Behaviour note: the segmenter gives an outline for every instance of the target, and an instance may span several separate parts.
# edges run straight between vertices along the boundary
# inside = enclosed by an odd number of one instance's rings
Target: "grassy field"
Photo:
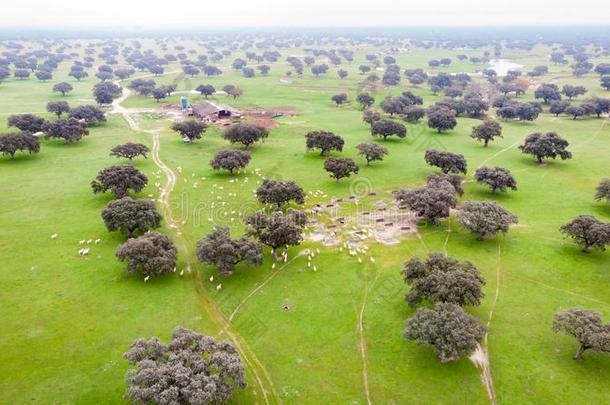
[[[458,226],[455,218],[419,228],[419,237],[409,236],[395,247],[372,243],[368,252],[375,260],[361,263],[347,253],[309,241],[289,250],[290,262],[273,270],[269,251],[261,268],[239,267],[231,278],[222,280],[222,289],[206,280],[217,271],[196,263],[192,274],[167,276],[144,283],[139,277],[128,275],[113,254],[122,237],[107,232],[99,214],[111,196],[92,194],[89,183],[100,169],[116,162],[107,152],[118,143],[135,140],[152,146],[151,133],[131,130],[121,116],[115,115],[76,145],[44,140],[39,155],[0,159],[3,204],[0,208],[0,277],[2,284],[0,314],[0,403],[116,403],[122,400],[127,363],[121,357],[135,338],[155,336],[167,339],[176,324],[214,335],[223,328],[217,314],[232,318],[231,329],[248,351],[248,389],[237,394],[234,403],[265,403],[255,376],[262,378],[272,403],[366,403],[363,369],[366,365],[371,403],[489,403],[479,371],[468,359],[440,365],[432,350],[403,340],[404,320],[415,312],[407,306],[400,272],[403,261],[435,251],[475,262],[487,280],[482,306],[468,310],[486,323],[493,308],[488,337],[491,370],[499,403],[607,403],[610,393],[610,357],[589,352],[581,364],[571,360],[577,342],[550,330],[555,311],[580,306],[600,311],[606,320],[610,317],[610,253],[597,251],[584,256],[557,229],[578,214],[591,214],[610,222],[610,205],[593,202],[594,189],[601,178],[610,176],[610,127],[607,118],[572,119],[544,114],[533,123],[503,123],[503,138],[484,148],[468,136],[477,119],[460,118],[456,129],[440,136],[422,124],[408,124],[408,138],[384,142],[391,154],[383,161],[366,168],[354,146],[372,139],[355,100],[364,77],[356,72],[369,49],[360,49],[347,69],[350,76],[340,81],[332,67],[326,76],[286,77],[285,53],[267,77],[244,78],[228,66],[237,53],[219,64],[225,74],[211,79],[172,73],[154,79],[159,83],[176,83],[179,90],[190,90],[203,83],[239,85],[245,92],[237,101],[221,95],[213,99],[239,107],[290,107],[299,111],[298,116],[281,118],[264,143],[253,147],[251,166],[234,181],[229,175],[212,171],[208,163],[215,151],[228,147],[217,128],[210,128],[200,141],[187,145],[169,129],[170,121],[142,114],[138,119],[141,130],[161,128],[160,157],[179,177],[171,195],[174,218],[181,224],[180,229],[161,229],[176,239],[184,240],[192,263],[196,262],[193,246],[217,224],[231,225],[234,237],[244,231],[237,215],[260,208],[252,194],[262,176],[295,180],[307,191],[321,191],[327,196],[309,196],[307,206],[352,194],[362,186],[378,193],[361,201],[361,210],[379,200],[390,200],[393,189],[422,185],[431,169],[423,160],[424,150],[434,147],[464,154],[470,164],[462,200],[491,198],[519,216],[519,224],[505,236],[480,242]],[[62,99],[50,91],[53,83],[67,78],[68,66],[61,66],[52,82],[8,80],[0,85],[0,129],[5,129],[7,115],[18,112],[44,113],[47,100]],[[336,156],[352,157],[362,165],[357,177],[336,184],[322,168],[323,157],[305,151],[304,134],[315,129],[333,131],[346,139],[346,149]],[[570,142],[573,160],[549,162],[542,168],[516,148],[528,133],[555,131]],[[514,173],[520,190],[495,196],[473,181],[474,170],[482,164],[506,167]],[[475,71],[483,66],[457,61],[458,53],[483,53],[417,49],[396,55],[400,67],[426,67],[429,59],[450,56],[455,63],[438,71]],[[588,95],[604,95],[596,75],[568,79],[569,67],[551,66],[551,73],[536,80],[583,85],[589,89]],[[537,47],[532,52],[508,51],[506,55],[527,69],[546,63],[549,48]],[[424,87],[411,87],[403,80],[402,86],[374,91],[376,101],[408,89],[424,97],[426,106],[440,99]],[[139,195],[159,197],[157,168],[151,159],[135,162],[149,177],[149,186]],[[91,103],[93,77],[75,84],[75,91],[65,98],[72,105]],[[126,107],[157,107],[155,100],[134,95],[122,104]],[[315,258],[316,272],[307,267],[307,257],[296,257],[303,248],[321,249]],[[78,256],[79,240],[99,239],[90,256]],[[339,92],[347,92],[352,102],[337,109],[329,98]],[[344,205],[341,212],[350,215],[358,207]],[[520,99],[534,98],[532,89]],[[164,101],[176,105],[178,95]],[[179,269],[186,267],[182,250]]]

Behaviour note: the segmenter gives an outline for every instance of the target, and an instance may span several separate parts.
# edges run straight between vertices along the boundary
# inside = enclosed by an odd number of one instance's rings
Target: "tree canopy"
[[[37,153],[40,151],[40,142],[38,138],[30,133],[21,132],[19,133],[9,133],[0,135],[0,152],[4,155],[8,155],[12,159],[14,159],[15,155],[18,151],[26,151],[30,154]]]
[[[510,225],[518,223],[517,217],[493,201],[466,201],[460,208],[457,215],[459,224],[475,235],[479,241],[487,237],[494,236],[499,232],[505,233],[508,232]]]
[[[127,196],[130,189],[136,192],[140,192],[146,185],[148,181],[147,177],[137,169],[130,165],[117,165],[102,169],[91,183],[94,193],[102,193],[110,190],[117,198],[121,198]]]
[[[304,204],[305,200],[305,194],[302,188],[295,181],[277,181],[268,179],[264,179],[261,184],[256,190],[256,196],[259,202],[266,204],[272,204],[280,208],[291,201],[291,200],[298,204]]]
[[[488,119],[481,124],[472,128],[471,138],[475,139],[479,141],[483,141],[485,147],[487,147],[489,142],[493,140],[498,137],[502,138],[502,129],[500,124],[494,120]]]
[[[112,148],[111,151],[110,156],[120,157],[129,159],[130,161],[138,156],[143,156],[141,157],[147,158],[147,154],[149,149],[146,145],[139,143],[126,142],[128,143],[118,145]]]
[[[610,224],[602,222],[592,215],[579,215],[567,224],[561,226],[560,231],[564,234],[572,238],[577,244],[582,245],[582,251],[586,253],[590,252],[591,248],[596,248],[602,251],[610,244]]]
[[[437,179],[424,186],[411,189],[403,189],[394,193],[394,197],[397,203],[400,208],[408,208],[415,212],[418,216],[424,219],[431,224],[436,224],[440,219],[449,217],[450,209],[455,207],[457,203],[456,193],[456,189],[449,181]]]
[[[431,150],[427,150],[425,154],[425,160],[428,165],[439,167],[443,173],[462,173],[466,174],[467,170],[467,162],[463,155],[444,151]]]
[[[241,143],[247,149],[256,142],[261,141],[268,137],[268,131],[263,127],[258,125],[246,123],[240,123],[231,125],[223,132],[223,137],[231,143]]]
[[[464,311],[460,306],[449,303],[438,303],[435,309],[420,308],[406,323],[406,329],[404,335],[407,340],[411,340],[421,345],[431,345],[435,350],[440,361],[444,363],[457,360],[472,353],[486,333],[486,327],[478,320]]]
[[[188,140],[189,143],[191,143],[198,139],[200,139],[207,128],[207,125],[199,121],[195,120],[187,120],[180,122],[175,122],[172,126],[172,130],[173,130],[179,133]]]
[[[210,166],[215,170],[228,170],[232,176],[236,170],[244,168],[249,164],[251,157],[250,152],[230,149],[226,149],[217,151],[210,163]]]
[[[541,133],[534,133],[527,136],[523,144],[518,147],[523,153],[533,155],[541,165],[543,163],[543,159],[548,158],[556,159],[558,156],[563,160],[572,158],[572,153],[566,150],[569,143],[554,132],[549,132],[545,134]]]
[[[441,133],[442,131],[454,129],[457,124],[456,115],[455,111],[448,108],[438,108],[428,112],[428,126],[431,128],[436,129],[438,133]]]
[[[595,311],[578,308],[572,308],[566,311],[556,312],[552,326],[553,332],[562,332],[576,339],[580,345],[574,357],[574,360],[582,360],[584,351],[590,350],[610,354],[610,323],[603,324],[600,313]]]
[[[380,161],[383,160],[384,156],[388,155],[388,149],[375,143],[361,143],[355,147],[359,150],[358,155],[363,156],[367,162],[367,166],[370,165],[370,162],[378,160]]]
[[[130,197],[124,197],[109,202],[102,212],[102,218],[106,226],[109,231],[119,231],[130,238],[137,232],[144,233],[148,231],[159,227],[161,223],[162,217],[157,211],[153,201],[146,199],[133,199]]]
[[[137,339],[123,357],[136,368],[129,370],[126,376],[127,390],[125,396],[135,403],[148,404],[220,404],[229,402],[233,398],[234,390],[246,387],[245,369],[236,348],[228,341],[219,342],[213,336],[205,336],[181,327],[176,327],[172,334],[172,339],[169,344],[165,344],[155,337],[149,340]]]
[[[504,192],[509,188],[515,191],[517,190],[517,186],[516,181],[510,171],[501,167],[490,167],[484,166],[477,169],[474,176],[476,181],[481,184],[488,185],[491,189],[492,193],[496,193],[497,190]]]
[[[165,235],[155,232],[148,232],[136,238],[132,238],[117,248],[115,254],[118,259],[123,262],[127,262],[127,271],[131,273],[140,272],[146,279],[175,271],[177,259],[177,249],[171,240]]]
[[[485,281],[476,267],[469,261],[460,262],[456,259],[440,253],[430,253],[424,262],[415,256],[406,262],[402,272],[404,280],[411,288],[407,294],[406,299],[410,306],[415,306],[425,300],[432,303],[443,302],[453,303],[461,306],[468,305],[479,305],[484,295],[482,291]]]
[[[72,117],[65,119],[60,119],[50,122],[45,122],[42,129],[46,137],[63,139],[65,143],[72,143],[81,140],[83,136],[90,134],[85,123]]]
[[[357,174],[359,170],[358,166],[352,159],[348,158],[340,158],[330,157],[325,160],[324,165],[324,169],[329,172],[331,177],[336,179],[337,184],[341,178],[349,177],[353,174]]]
[[[196,250],[197,257],[201,263],[213,265],[217,267],[221,276],[230,276],[234,271],[237,264],[243,262],[253,265],[258,265],[262,264],[263,258],[262,245],[245,237],[233,240],[230,236],[229,228],[223,227],[215,227],[215,229],[203,239],[198,242]]]
[[[595,197],[595,200],[599,201],[603,199],[606,199],[609,203],[610,201],[610,178],[604,178],[606,179],[602,179],[596,189]]]
[[[258,211],[246,218],[246,223],[248,226],[247,234],[258,239],[263,244],[272,248],[274,252],[277,249],[284,246],[294,246],[300,244],[303,238],[302,234],[306,219],[302,212],[289,209],[287,213],[278,211],[268,214],[263,211]]]
[[[400,138],[406,137],[407,133],[406,127],[402,124],[398,122],[392,120],[386,119],[379,119],[381,120],[374,121],[371,126],[371,134],[374,136],[379,136],[386,140],[391,136],[396,136]]]
[[[339,152],[343,150],[344,142],[343,138],[331,132],[323,131],[313,131],[306,134],[306,147],[308,151],[316,149],[320,149],[320,156],[327,156],[331,151],[335,150]]]

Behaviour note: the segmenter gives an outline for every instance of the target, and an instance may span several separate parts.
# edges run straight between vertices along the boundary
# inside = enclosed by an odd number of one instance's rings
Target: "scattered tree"
[[[91,184],[94,193],[101,193],[109,190],[118,198],[126,197],[130,189],[136,192],[140,192],[146,185],[148,181],[147,177],[137,169],[130,165],[120,165],[107,167],[101,170]]]
[[[288,212],[276,211],[272,213],[268,214],[263,211],[258,211],[246,218],[246,222],[248,226],[247,234],[257,239],[263,244],[270,247],[275,258],[277,258],[275,251],[281,247],[295,246],[301,243],[303,238],[302,234],[306,219],[301,211],[288,210]]]
[[[171,128],[185,138],[189,143],[193,143],[195,140],[200,139],[207,128],[207,125],[199,121],[195,120],[188,120],[180,122],[175,122]]]
[[[47,103],[47,111],[51,113],[55,113],[57,116],[57,118],[60,118],[63,113],[69,113],[70,109],[69,104],[65,101],[51,101]]]
[[[586,253],[590,252],[591,248],[596,248],[602,251],[610,244],[610,224],[600,221],[592,215],[580,215],[565,225],[561,226],[560,231],[573,239],[577,244],[582,245],[582,252]]]
[[[348,98],[346,93],[342,93],[334,95],[331,98],[334,103],[335,101],[335,103],[337,107],[341,105],[347,101],[347,97]]]
[[[268,131],[263,127],[258,125],[246,123],[239,123],[230,126],[223,132],[223,137],[231,143],[241,143],[247,149],[256,142],[261,141],[268,137]]]
[[[505,233],[508,232],[510,225],[518,223],[517,217],[496,203],[491,201],[466,201],[458,211],[458,222],[466,229],[475,235],[478,240],[482,240],[486,237],[494,236],[499,232]]]
[[[214,157],[210,163],[210,166],[215,170],[228,170],[232,176],[234,175],[236,170],[244,168],[249,164],[251,157],[250,152],[246,151],[227,149],[229,150],[220,150],[215,153]]]
[[[610,202],[610,180],[609,178],[605,178],[600,182],[596,189],[595,200],[598,201],[605,199],[609,202]]]
[[[497,190],[504,192],[509,188],[515,191],[517,190],[517,185],[515,180],[510,171],[501,167],[488,167],[484,166],[477,169],[474,176],[476,181],[481,184],[488,185],[491,189],[492,193],[496,193]]]
[[[379,160],[379,161],[383,160],[384,156],[388,155],[388,149],[375,143],[361,143],[355,147],[359,150],[358,154],[366,159],[367,163],[367,167],[372,161]]]
[[[236,388],[246,388],[245,370],[237,350],[230,341],[220,342],[211,336],[205,336],[178,326],[172,333],[172,340],[170,344],[164,344],[156,337],[149,340],[141,339],[136,340],[124,357],[135,369],[128,371],[126,378],[127,390],[125,396],[134,403],[147,404],[222,404],[230,401]]]
[[[9,115],[7,123],[9,127],[15,127],[24,132],[32,133],[36,133],[42,131],[43,125],[45,124],[45,120],[39,117],[32,114],[27,113],[23,114]]]
[[[327,156],[331,151],[335,150],[340,152],[343,148],[344,144],[344,140],[339,136],[331,132],[323,131],[313,131],[306,134],[306,147],[308,151],[319,149],[321,156]]]
[[[441,133],[442,131],[454,129],[457,124],[456,115],[455,111],[448,108],[438,108],[428,112],[428,126],[431,128],[436,129],[438,133]]]
[[[336,179],[337,184],[341,178],[349,177],[353,174],[357,174],[359,170],[358,166],[352,159],[348,158],[338,158],[330,157],[325,160],[324,165],[324,169],[329,172],[331,177]]]
[[[398,122],[392,120],[386,119],[379,119],[381,120],[374,121],[371,126],[371,134],[374,136],[381,136],[385,141],[390,136],[396,136],[400,138],[406,137],[407,133],[406,127],[402,124]]]
[[[159,227],[162,219],[161,215],[157,211],[153,201],[146,199],[141,199],[137,200],[130,197],[125,197],[110,201],[102,212],[102,218],[109,232],[110,231],[119,231],[130,238],[137,232],[144,233],[148,231]]]
[[[356,101],[362,106],[362,108],[366,110],[374,104],[375,100],[370,94],[365,92],[366,93],[362,93],[358,94]]]
[[[550,103],[549,111],[550,113],[556,115],[554,116],[558,116],[566,111],[567,108],[570,107],[570,103],[566,101],[554,101]]]
[[[536,89],[534,94],[536,99],[543,99],[544,103],[547,104],[551,101],[557,100],[561,100],[561,95],[558,87],[556,84],[548,83],[543,83]]]
[[[472,128],[471,138],[484,142],[484,147],[488,147],[488,143],[498,137],[502,138],[502,129],[500,124],[494,120],[488,119],[481,124]]]
[[[457,195],[461,196],[465,193],[462,187],[462,180],[460,176],[456,174],[448,174],[442,173],[440,174],[432,173],[427,176],[427,185],[433,187],[440,184],[441,187],[446,186],[445,182],[449,184],[453,187],[454,191]]]
[[[218,268],[220,276],[230,276],[234,271],[237,264],[243,262],[253,265],[258,265],[262,264],[263,258],[262,245],[245,237],[238,239],[231,239],[229,229],[225,227],[216,227],[213,231],[197,243],[196,254],[200,262],[206,264],[213,265]]]
[[[369,108],[368,108],[363,111],[363,121],[367,123],[372,126],[373,122],[377,121],[381,119],[381,115],[377,112]]]
[[[456,304],[461,306],[468,305],[479,305],[485,294],[481,291],[486,282],[476,267],[469,261],[460,262],[456,259],[440,253],[430,253],[426,262],[416,257],[406,262],[402,273],[405,283],[411,286],[411,290],[406,294],[406,299],[410,306],[416,306],[424,300],[434,303],[445,302]]]
[[[177,249],[171,240],[165,235],[155,232],[148,232],[136,238],[132,238],[117,248],[115,255],[120,261],[127,262],[127,271],[131,273],[138,272],[142,274],[146,280],[150,277],[161,275],[175,271],[177,258]]]
[[[85,122],[88,125],[95,125],[106,121],[105,115],[103,111],[96,107],[91,105],[82,105],[71,109],[69,113],[69,117]]]
[[[486,333],[486,327],[478,320],[464,311],[460,306],[449,303],[438,303],[435,309],[419,308],[413,317],[407,320],[406,329],[404,335],[406,339],[414,341],[419,344],[433,346],[437,353],[439,360],[443,363],[457,360],[472,353]]]
[[[562,89],[562,94],[563,94],[571,100],[575,97],[578,97],[579,95],[583,95],[587,92],[586,88],[582,86],[564,85]]]
[[[467,162],[463,155],[449,152],[432,150],[427,150],[425,154],[425,160],[428,165],[439,167],[443,173],[462,173],[466,174],[467,170]]]
[[[569,143],[554,132],[550,132],[545,134],[539,133],[534,133],[527,136],[523,145],[520,145],[519,148],[523,153],[535,156],[539,164],[543,164],[543,158],[549,158],[556,159],[558,155],[563,160],[569,159],[572,157],[572,153],[566,150]]]
[[[145,144],[128,142],[127,143],[118,145],[112,148],[111,151],[110,156],[114,156],[129,159],[130,161],[134,158],[141,155],[146,159],[149,149]]]
[[[457,203],[456,192],[456,188],[448,181],[433,181],[424,186],[412,189],[399,190],[393,194],[399,208],[408,208],[421,218],[425,219],[429,224],[434,225],[441,219],[449,216],[451,208],[455,208]]]
[[[40,152],[40,143],[37,137],[26,132],[22,132],[20,133],[9,133],[0,135],[0,152],[4,155],[8,155],[13,160],[17,151],[27,151],[31,154]]]
[[[120,96],[122,93],[122,88],[114,83],[106,81],[104,81],[95,85],[93,89],[93,94],[96,101],[99,105],[106,104],[111,104],[114,98]]]
[[[55,121],[43,123],[42,130],[48,138],[58,138],[63,139],[67,143],[75,142],[81,140],[83,136],[88,135],[89,132],[85,123],[74,118],[70,118],[66,119],[59,119]]]
[[[72,91],[73,89],[72,85],[66,82],[62,82],[58,83],[53,86],[53,90],[54,92],[58,92],[62,94],[62,96],[64,96],[68,93]]]
[[[214,94],[216,90],[215,89],[212,85],[206,84],[208,85],[199,85],[196,89],[196,91],[201,92],[199,93],[207,99],[209,96]]]
[[[595,311],[578,308],[573,308],[566,311],[556,312],[552,328],[554,332],[563,332],[571,336],[577,340],[580,345],[574,357],[574,360],[582,360],[584,351],[591,350],[610,354],[610,324],[603,324],[600,313]]]
[[[277,181],[268,179],[264,179],[262,183],[256,190],[256,196],[259,202],[266,204],[273,204],[280,208],[291,201],[291,200],[298,204],[304,204],[305,198],[305,194],[302,188],[295,181]]]

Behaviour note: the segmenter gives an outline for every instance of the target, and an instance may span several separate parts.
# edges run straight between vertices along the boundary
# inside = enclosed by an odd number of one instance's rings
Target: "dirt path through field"
[[[120,104],[131,95],[130,89],[124,88],[121,96],[113,101],[111,113],[121,114],[132,130],[147,133],[152,136],[152,151],[151,156],[154,163],[164,174],[166,178],[166,182],[160,190],[160,196],[159,201],[163,215],[169,226],[175,233],[175,240],[183,254],[187,273],[192,273],[189,248],[191,245],[182,229],[182,224],[174,220],[170,202],[171,193],[175,186],[177,177],[174,171],[164,163],[160,156],[160,133],[162,128],[147,130],[140,128],[137,119],[138,109],[133,112]],[[241,355],[247,367],[252,373],[257,383],[266,405],[283,403],[277,393],[270,375],[252,350],[242,338],[232,331],[230,322],[221,312],[205,288],[200,272],[194,272],[194,278],[203,308],[213,321],[219,325],[221,332],[231,340]]]
[[[379,273],[376,273],[375,277],[369,286],[367,278],[365,279],[365,283],[362,301],[358,315],[357,329],[359,337],[359,349],[362,362],[362,373],[365,395],[367,405],[372,405],[369,385],[368,366],[368,362],[366,346],[366,339],[364,333],[364,318],[366,306],[368,299],[369,290],[374,286],[377,280]]]
[[[474,353],[470,356],[470,360],[479,368],[481,369],[481,378],[487,392],[491,404],[495,405],[497,402],[490,366],[488,344],[488,335],[495,308],[499,297],[500,285],[501,261],[501,246],[498,241],[498,246],[496,272],[496,285],[494,298],[489,312],[487,324],[487,331],[485,334],[482,345],[477,344],[477,348]]]

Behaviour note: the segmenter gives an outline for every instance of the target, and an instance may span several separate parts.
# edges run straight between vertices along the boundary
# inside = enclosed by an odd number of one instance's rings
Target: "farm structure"
[[[192,115],[194,115],[203,120],[210,121],[216,121],[220,119],[241,118],[242,114],[240,111],[232,107],[218,104],[207,101],[206,102],[198,103],[191,106]]]

